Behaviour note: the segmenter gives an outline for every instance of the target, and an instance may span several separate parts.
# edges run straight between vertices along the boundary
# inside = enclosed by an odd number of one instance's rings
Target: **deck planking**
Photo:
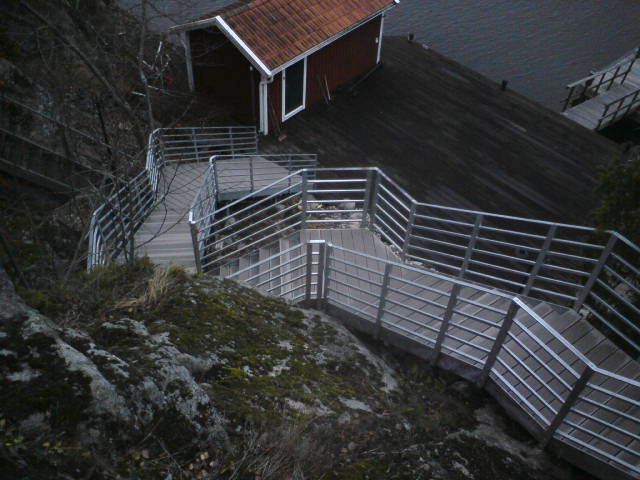
[[[322,167],[379,166],[419,201],[526,217],[582,224],[586,215],[598,203],[594,190],[598,168],[619,154],[621,148],[609,140],[587,130],[566,118],[510,90],[502,91],[498,84],[418,43],[409,43],[403,38],[385,36],[382,55],[383,66],[358,86],[353,95],[346,89],[336,94],[330,104],[315,105],[284,123],[285,141],[268,138],[261,140],[261,148],[272,153],[313,151],[318,153]]]

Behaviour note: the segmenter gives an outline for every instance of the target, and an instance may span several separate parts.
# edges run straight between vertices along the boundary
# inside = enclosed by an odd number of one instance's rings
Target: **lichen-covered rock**
[[[208,365],[182,353],[162,335],[151,335],[143,323],[127,318],[101,324],[93,329],[93,335],[74,329],[63,329],[21,301],[4,271],[0,269],[0,348],[3,360],[0,364],[0,418],[36,439],[45,436],[54,430],[64,445],[78,445],[87,452],[106,445],[135,443],[151,433],[159,423],[174,431],[184,445],[224,445],[227,441],[223,420],[209,395],[195,379],[192,373]]]
[[[524,432],[517,432],[481,391],[453,376],[431,370],[422,361],[356,337],[339,322],[319,312],[301,310],[232,281],[189,275],[178,269],[160,269],[142,261],[138,264],[98,269],[55,303],[51,320],[23,304],[3,272],[0,277],[0,472],[9,472],[9,477],[50,478],[52,469],[62,473],[61,478],[174,478],[267,479],[324,478],[328,480],[375,479],[418,479],[491,480],[517,477],[522,480],[563,479],[568,468],[545,455]],[[68,317],[61,306],[80,312],[79,317]],[[94,294],[85,298],[86,288]]]

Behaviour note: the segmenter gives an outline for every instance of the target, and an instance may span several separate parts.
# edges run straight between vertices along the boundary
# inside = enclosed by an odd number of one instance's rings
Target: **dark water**
[[[386,24],[386,34],[402,34],[414,33],[417,40],[496,81],[508,80],[511,88],[555,110],[559,109],[564,93],[564,85],[587,75],[590,70],[601,68],[640,44],[640,0],[401,0],[401,4],[390,12]],[[158,29],[165,29],[174,24],[203,15],[221,5],[233,3],[229,0],[152,0],[154,23]],[[119,0],[122,5],[135,5],[139,0]]]

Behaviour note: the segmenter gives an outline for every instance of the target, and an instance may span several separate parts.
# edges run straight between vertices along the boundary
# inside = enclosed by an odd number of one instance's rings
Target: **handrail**
[[[640,474],[638,445],[640,420],[632,411],[625,413],[626,424],[613,423],[606,414],[620,403],[633,405],[636,401],[620,387],[615,390],[601,387],[596,375],[619,382],[629,388],[640,388],[640,382],[598,367],[560,333],[551,326],[520,297],[497,291],[460,279],[342,247],[321,239],[298,243],[232,273],[226,278],[235,278],[294,301],[314,302],[320,307],[338,309],[358,319],[354,326],[377,335],[389,331],[418,341],[424,349],[431,350],[434,363],[441,355],[463,362],[473,373],[461,373],[483,387],[490,378],[500,394],[515,400],[515,405],[538,426],[522,423],[543,446],[553,439],[572,445],[579,444],[587,454],[613,465],[616,469]],[[464,288],[471,291],[466,295],[473,296],[476,290],[499,298],[510,307],[502,312],[502,319],[491,321],[500,329],[493,335],[483,334],[466,321],[452,320],[452,315],[462,314],[455,304],[468,301],[461,294]],[[448,295],[449,306],[434,314],[411,308],[401,301],[403,295],[432,304],[429,285],[436,283],[424,278],[444,280],[450,285],[438,294]],[[490,344],[481,349],[485,355],[476,356],[464,350],[470,344],[454,333],[457,328],[475,334]],[[620,445],[624,438],[628,446],[624,447],[625,457],[608,453],[597,444],[581,442],[573,432],[578,429],[604,444]],[[464,317],[483,324],[482,310],[495,313],[493,296],[485,305],[473,301],[474,312]],[[397,283],[405,281],[412,285],[411,293],[389,286],[390,277]],[[526,373],[522,376],[508,366],[507,358],[514,358]],[[521,343],[526,339],[543,346],[543,356]],[[556,342],[541,339],[534,333],[536,325],[544,329]],[[536,370],[542,368],[559,382],[545,382]],[[353,293],[335,294],[335,285],[343,285]],[[545,400],[535,389],[540,387],[550,394],[552,400]],[[615,440],[601,432],[602,427],[611,429],[617,436]],[[415,326],[407,330],[393,318],[399,318]],[[563,357],[569,361],[564,350],[570,351],[572,367],[568,367]],[[526,327],[523,317],[529,317],[535,325]],[[419,334],[415,327],[426,329],[432,334]],[[404,278],[421,278],[422,285]],[[440,363],[443,368],[452,368],[450,361]],[[596,410],[584,409],[585,404],[596,406]],[[401,314],[402,310],[412,312],[410,318]],[[571,373],[571,378],[563,375],[563,369]],[[545,355],[558,361],[555,366]],[[535,397],[536,402],[527,400],[527,395]],[[515,374],[515,383],[507,378]],[[345,283],[341,277],[353,279]],[[406,276],[409,271],[419,275]],[[595,389],[597,396],[588,394]],[[628,460],[631,454],[636,460]]]
[[[362,213],[356,221],[378,233],[384,240],[396,248],[401,259],[421,262],[450,274],[459,275],[515,293],[534,297],[579,310],[585,308],[597,324],[601,324],[633,352],[640,352],[640,343],[624,331],[636,324],[634,309],[618,290],[608,287],[620,283],[635,284],[633,278],[640,280],[640,269],[631,268],[640,249],[619,233],[611,231],[599,232],[591,227],[532,219],[419,202],[378,168],[307,169],[299,170],[225,206],[221,209],[208,214],[207,226],[214,230],[224,223],[227,215],[236,205],[245,204],[242,210],[234,213],[236,221],[251,210],[251,199],[255,200],[280,186],[283,194],[288,191],[285,184],[297,176],[323,175],[337,186],[331,192],[339,198],[355,200],[363,207],[352,211]],[[308,209],[303,197],[313,194],[310,182],[300,185],[302,191],[296,198],[303,217],[320,210]],[[340,176],[359,174],[361,179],[367,178],[363,189],[346,189],[339,181],[354,182],[353,177],[340,180]],[[597,235],[608,236],[611,247],[594,239]],[[206,241],[199,243],[205,248],[208,241],[212,243],[216,232],[209,232]],[[339,223],[338,216],[326,220],[334,224]],[[305,221],[298,221],[295,228],[304,228]],[[223,230],[217,239],[228,239]],[[271,198],[278,206],[277,194],[272,194]],[[212,259],[216,253],[208,252],[206,257]],[[225,251],[230,253],[233,247],[225,245]],[[316,201],[321,207],[326,199]]]
[[[604,105],[604,109],[596,128],[598,130],[616,121],[619,113],[624,111],[623,116],[626,115],[636,108],[640,107],[640,88],[639,88],[623,96]],[[611,112],[608,111],[612,107],[617,104],[617,108]],[[627,103],[625,103],[627,99],[632,99]]]
[[[145,167],[137,176],[106,198],[104,203],[95,210],[92,216],[88,235],[89,247],[87,259],[87,270],[91,271],[98,265],[112,261],[124,252],[132,252],[135,246],[133,243],[135,234],[153,208],[159,197],[160,176],[165,165],[170,163],[208,160],[211,152],[221,154],[230,153],[257,153],[257,135],[255,127],[181,127],[179,128],[158,128],[149,135]]]

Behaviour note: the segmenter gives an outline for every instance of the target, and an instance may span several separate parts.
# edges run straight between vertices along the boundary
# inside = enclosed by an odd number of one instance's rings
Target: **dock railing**
[[[320,240],[294,245],[228,276],[238,278],[269,293],[281,295],[294,302],[306,302],[356,319],[358,328],[376,336],[398,335],[431,351],[431,362],[450,366],[452,361],[464,364],[467,368],[457,368],[456,372],[483,387],[492,382],[509,401],[529,419],[522,424],[543,445],[558,442],[575,448],[635,478],[640,478],[640,421],[637,398],[640,393],[640,382],[597,367],[567,339],[531,308],[529,299],[414,266],[374,257]],[[271,280],[275,278],[283,279],[274,287]],[[478,301],[478,293],[484,294],[484,301]],[[415,302],[424,304],[416,309]]]
[[[636,357],[640,352],[640,289],[639,248],[617,232],[600,232],[590,227],[542,221],[418,202],[378,168],[351,169],[303,169],[202,217],[196,254],[202,261],[202,269],[211,269],[295,230],[303,228],[337,228],[356,222],[375,231],[396,250],[402,260],[417,262],[448,274],[588,313],[595,324]],[[339,204],[345,208],[329,208]]]
[[[615,63],[602,70],[596,72],[584,78],[567,85],[568,92],[567,96],[563,102],[563,112],[572,106],[598,94],[602,91],[606,91],[617,85],[621,85],[625,82],[635,63],[640,57],[640,46],[634,52]]]
[[[597,128],[595,129],[599,130],[613,123],[629,114],[640,107],[640,88],[625,95],[620,98],[608,103],[604,106],[602,115],[598,122]]]

